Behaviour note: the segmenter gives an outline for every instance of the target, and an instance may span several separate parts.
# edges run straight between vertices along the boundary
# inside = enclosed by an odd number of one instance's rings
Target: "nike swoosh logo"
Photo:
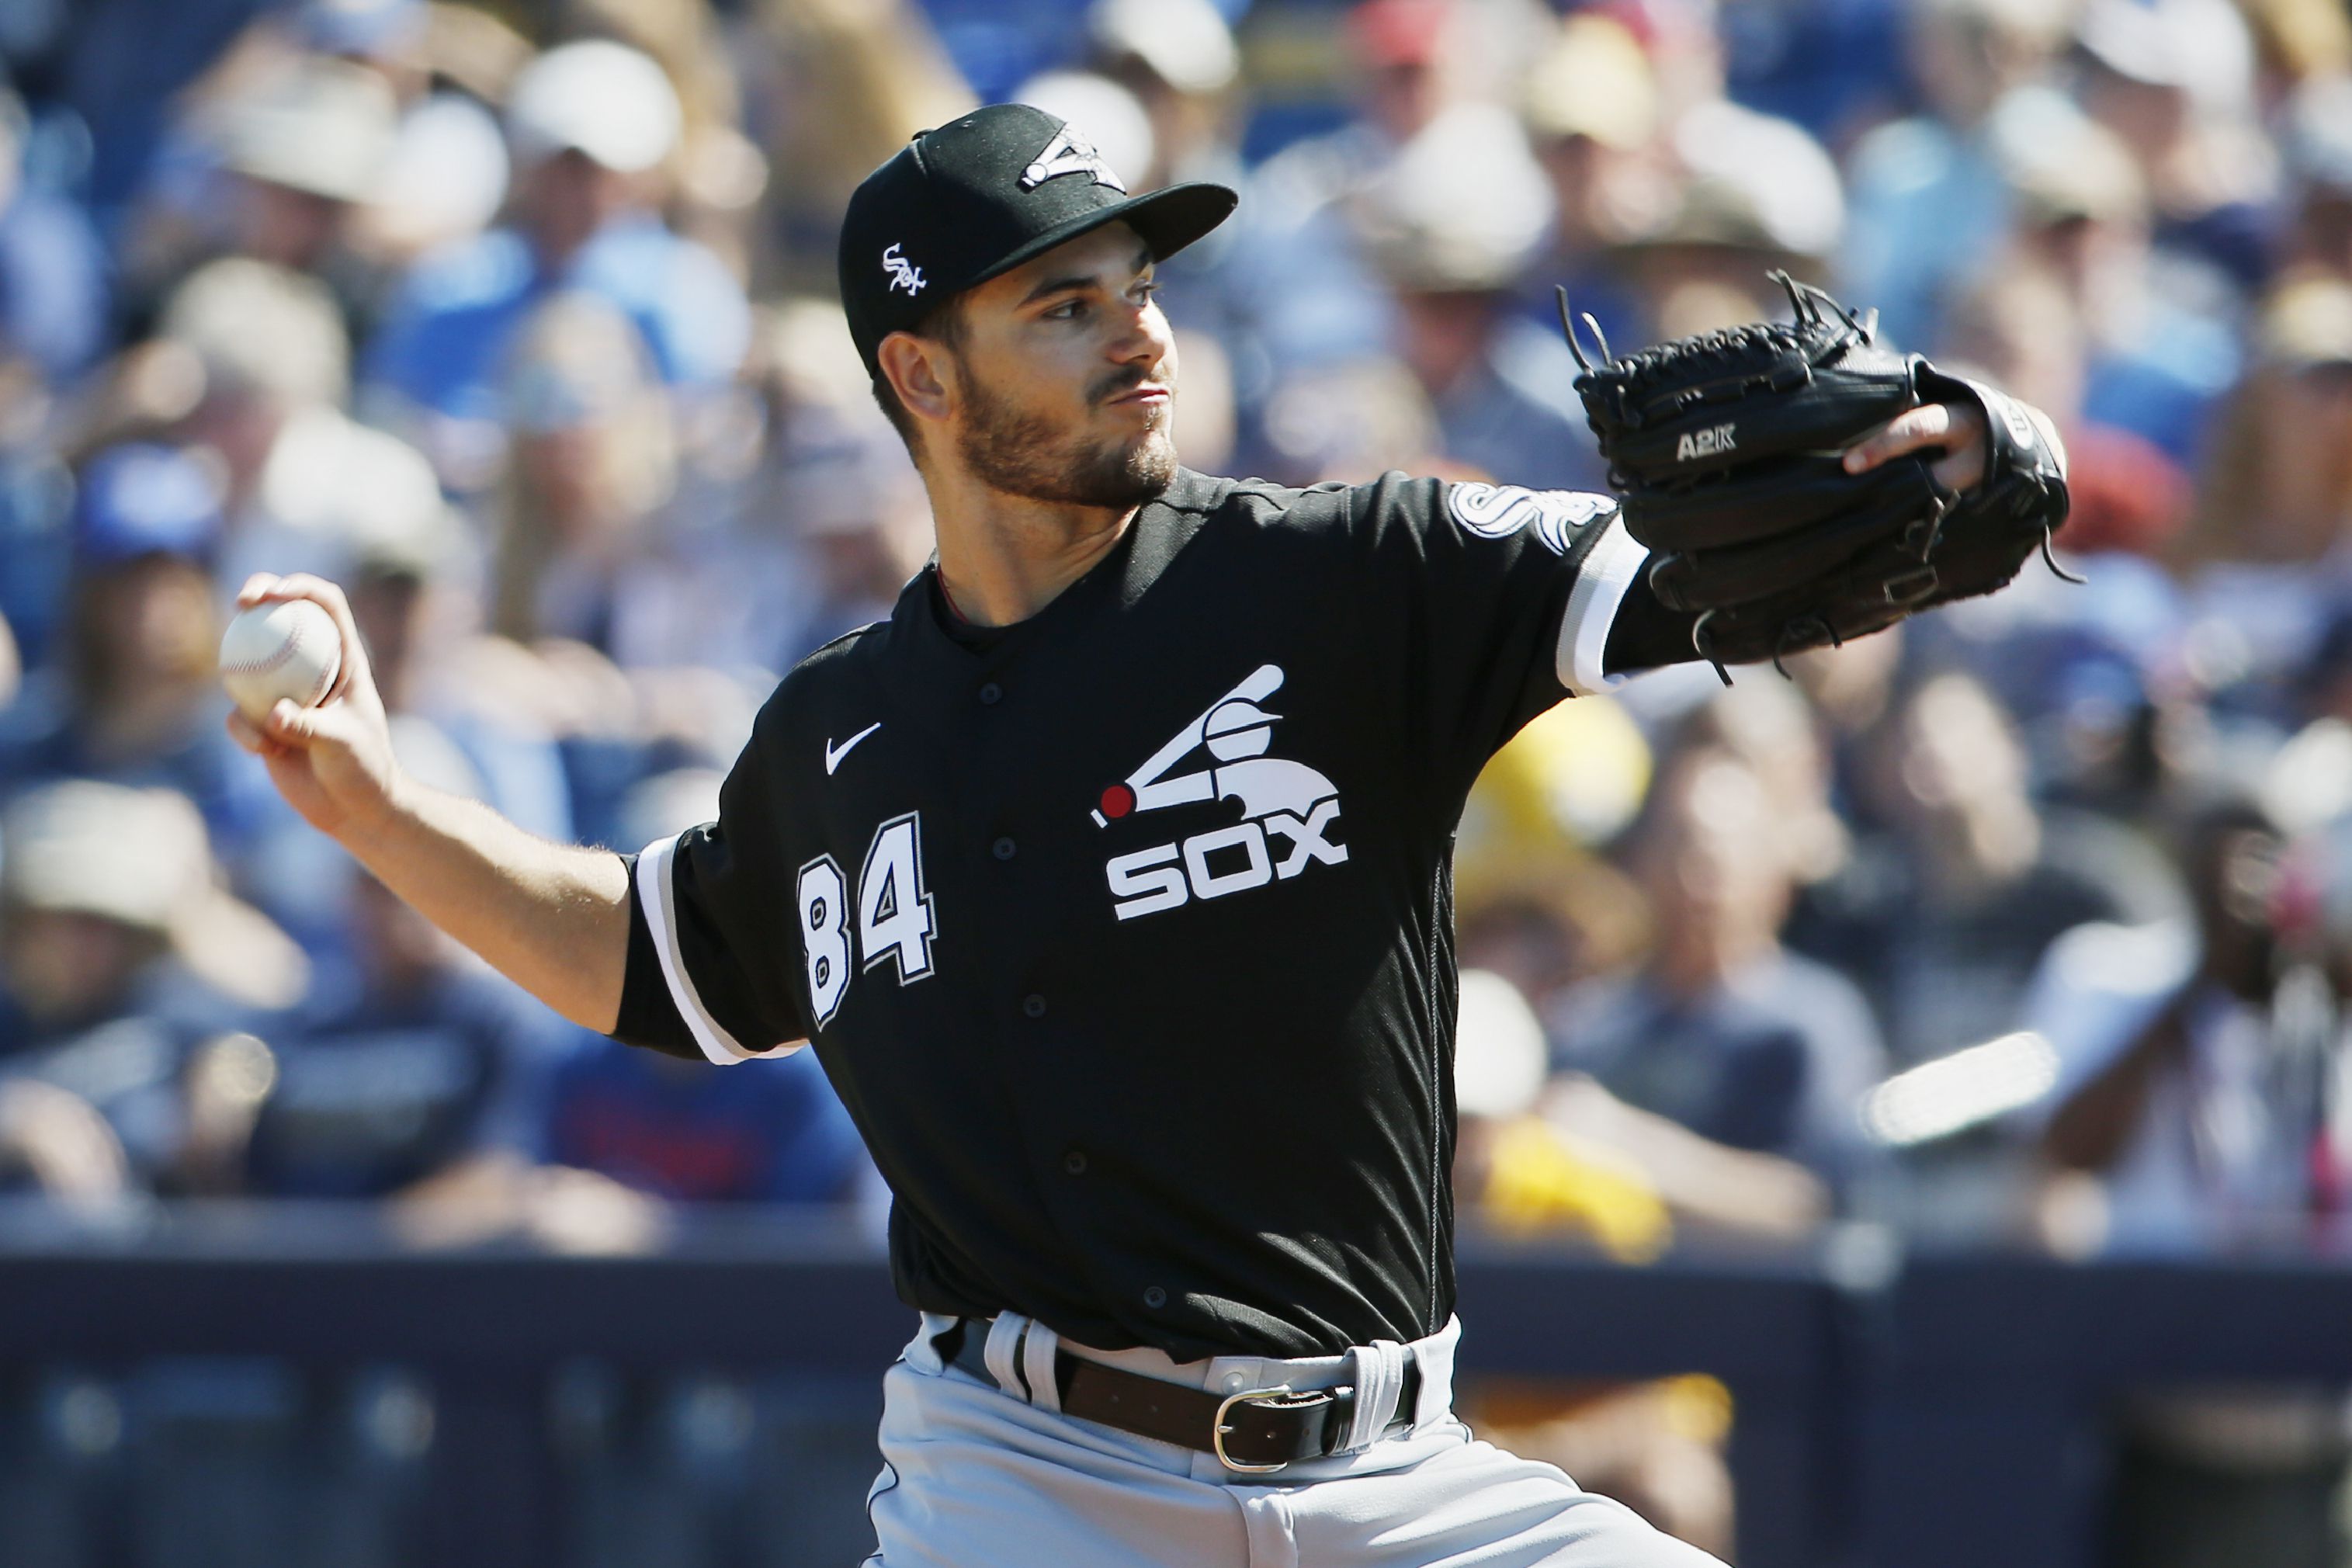
[[[828,741],[824,749],[824,765],[829,777],[834,773],[842,759],[856,745],[881,727],[881,721],[877,721],[836,747]]]

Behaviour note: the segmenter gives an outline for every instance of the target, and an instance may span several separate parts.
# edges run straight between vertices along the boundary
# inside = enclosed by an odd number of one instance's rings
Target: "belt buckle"
[[[1234,1459],[1225,1452],[1224,1438],[1234,1428],[1226,1422],[1234,1405],[1287,1395],[1294,1392],[1287,1384],[1271,1387],[1238,1392],[1224,1398],[1219,1405],[1213,1423],[1212,1451],[1221,1465],[1232,1471],[1243,1474],[1273,1474],[1286,1468],[1291,1461],[1286,1460],[1269,1464],[1252,1464]]]

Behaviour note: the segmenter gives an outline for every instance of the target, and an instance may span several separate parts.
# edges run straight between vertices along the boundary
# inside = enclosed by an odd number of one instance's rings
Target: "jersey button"
[[[1008,861],[1014,857],[1017,847],[1014,840],[1008,837],[1000,837],[993,842],[992,850],[994,858],[1001,861]]]
[[[1022,1006],[1024,1014],[1032,1019],[1040,1018],[1045,1015],[1046,1004],[1045,998],[1039,994],[1033,994],[1024,998]]]
[[[1088,1168],[1088,1156],[1081,1150],[1072,1150],[1065,1155],[1064,1167],[1066,1173],[1074,1177],[1085,1175]]]
[[[1148,1308],[1156,1310],[1165,1306],[1167,1300],[1167,1292],[1157,1284],[1146,1288],[1141,1298]]]
[[[1000,700],[1003,695],[1002,688],[995,682],[990,681],[982,684],[978,690],[979,699],[983,705],[994,705]]]

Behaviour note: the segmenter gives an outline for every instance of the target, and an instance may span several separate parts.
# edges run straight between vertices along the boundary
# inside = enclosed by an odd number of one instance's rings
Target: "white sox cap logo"
[[[921,272],[901,255],[901,244],[894,243],[882,253],[881,263],[884,269],[892,278],[886,292],[904,288],[910,297],[918,295],[927,283]]]
[[[1127,188],[1091,143],[1066,124],[1019,177],[1021,190],[1031,191],[1046,181],[1070,174],[1090,174],[1095,184],[1126,194]]]
[[[1189,722],[1124,781],[1106,788],[1092,818],[1099,828],[1128,816],[1183,805],[1230,799],[1240,803],[1241,822],[1112,858],[1105,867],[1118,918],[1124,921],[1294,878],[1312,863],[1342,864],[1349,849],[1325,837],[1339,817],[1339,790],[1328,777],[1303,763],[1265,755],[1280,716],[1260,707],[1285,681],[1282,668],[1266,663]],[[1170,772],[1199,749],[1205,749],[1213,764],[1177,773]],[[1287,846],[1279,861],[1271,848],[1276,838]]]

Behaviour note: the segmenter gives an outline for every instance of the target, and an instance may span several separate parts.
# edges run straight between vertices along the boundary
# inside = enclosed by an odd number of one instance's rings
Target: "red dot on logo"
[[[1123,817],[1134,808],[1135,797],[1131,789],[1122,783],[1107,788],[1101,796],[1100,808],[1105,816],[1114,819]]]

